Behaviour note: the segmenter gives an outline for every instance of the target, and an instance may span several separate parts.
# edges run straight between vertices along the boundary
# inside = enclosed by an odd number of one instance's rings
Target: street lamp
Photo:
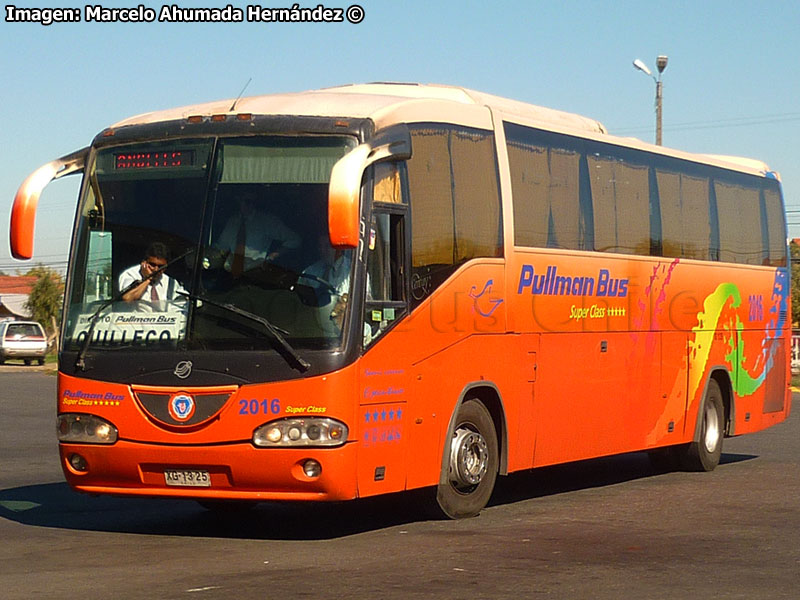
[[[656,84],[656,145],[662,145],[662,85],[661,76],[667,65],[668,59],[667,55],[659,55],[656,60],[658,74],[658,78],[655,77],[645,63],[639,59],[633,60],[633,66],[647,75],[653,78]]]

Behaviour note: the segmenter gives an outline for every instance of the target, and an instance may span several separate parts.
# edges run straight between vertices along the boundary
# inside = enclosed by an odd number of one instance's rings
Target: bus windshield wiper
[[[75,368],[82,371],[86,371],[85,357],[93,335],[96,325],[103,310],[114,303],[121,300],[125,294],[147,281],[164,272],[167,268],[195,251],[195,249],[190,249],[157,269],[145,277],[134,281],[109,299],[102,303],[89,319],[90,323],[86,336],[80,347],[75,364]]]
[[[277,343],[277,349],[279,354],[294,368],[302,372],[306,372],[310,368],[310,364],[302,358],[283,336],[290,333],[275,326],[266,318],[255,314],[228,303],[223,303],[217,302],[206,297],[184,292],[177,292],[177,294],[193,300],[202,302],[230,312],[262,325],[263,327]]]

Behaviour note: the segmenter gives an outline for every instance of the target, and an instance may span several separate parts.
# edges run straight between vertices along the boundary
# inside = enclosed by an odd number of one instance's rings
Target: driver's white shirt
[[[135,301],[131,303],[136,305],[136,311],[147,312],[153,311],[157,307],[152,307],[150,303],[151,299],[151,287],[155,287],[158,299],[159,300],[157,310],[166,310],[166,301],[178,299],[184,299],[178,294],[187,292],[180,283],[167,275],[163,273],[157,282],[151,281],[149,286],[140,299],[145,302]],[[119,276],[118,281],[119,291],[123,290],[134,282],[142,279],[139,263],[125,270]]]

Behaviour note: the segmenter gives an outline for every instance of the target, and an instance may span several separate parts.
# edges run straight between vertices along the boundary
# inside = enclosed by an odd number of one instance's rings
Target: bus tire
[[[467,398],[458,409],[451,439],[445,448],[446,458],[443,462],[445,482],[438,485],[436,492],[436,499],[439,509],[449,518],[456,519],[476,516],[487,504],[493,491],[498,472],[499,458],[497,433],[492,418],[486,407],[476,398]]]
[[[684,448],[682,459],[682,466],[689,471],[712,471],[719,463],[721,457],[725,426],[724,421],[724,407],[721,389],[716,380],[712,378],[709,382],[699,417],[701,421],[698,437]]]

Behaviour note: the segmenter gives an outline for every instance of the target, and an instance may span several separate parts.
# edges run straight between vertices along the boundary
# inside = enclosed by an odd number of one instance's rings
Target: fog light
[[[88,465],[85,458],[78,454],[72,454],[69,458],[69,463],[73,469],[80,472],[84,472],[88,470]]]
[[[322,469],[321,464],[317,461],[312,459],[308,459],[303,464],[303,470],[306,476],[313,478],[320,477]]]

